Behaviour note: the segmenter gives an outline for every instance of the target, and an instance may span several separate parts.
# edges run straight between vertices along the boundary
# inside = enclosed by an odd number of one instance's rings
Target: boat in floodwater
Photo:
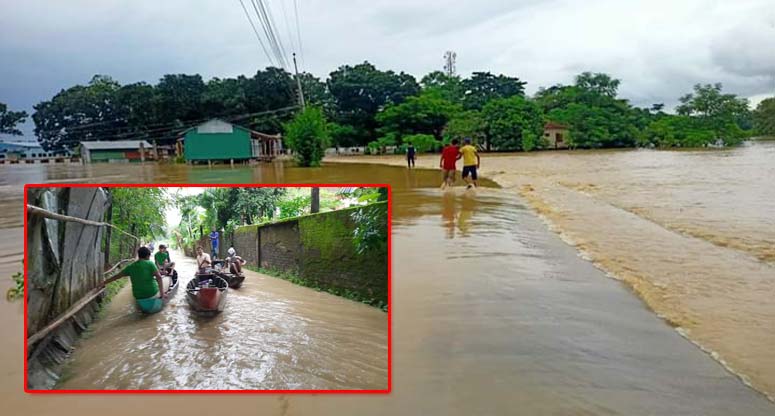
[[[214,268],[210,271],[215,275],[227,281],[229,287],[233,289],[237,289],[241,287],[245,279],[244,274],[240,273],[239,274],[231,272],[231,268],[229,262],[225,260],[214,260],[213,263]]]
[[[138,308],[142,313],[151,314],[159,312],[169,301],[177,291],[179,283],[177,271],[173,269],[171,274],[167,275],[170,279],[170,285],[165,294],[164,300],[157,297],[145,299],[139,299],[135,302]]]
[[[186,295],[188,303],[195,312],[206,315],[216,315],[224,310],[228,286],[228,282],[210,271],[202,273],[197,273],[191,281],[187,284]]]

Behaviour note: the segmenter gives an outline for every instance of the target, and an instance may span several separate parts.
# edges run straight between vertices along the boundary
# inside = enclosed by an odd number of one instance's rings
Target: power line
[[[297,0],[293,0],[294,6],[296,24],[297,36],[297,41],[299,49],[299,53],[301,58],[302,64],[302,69],[304,70],[306,68],[303,50],[301,34],[300,30],[299,15]]]
[[[260,36],[252,20],[248,11],[243,2],[243,0],[239,0],[243,10],[250,24],[255,35],[258,40],[263,51],[265,55],[273,66],[275,65]]]
[[[263,29],[267,36],[270,45],[274,52],[278,62],[279,62],[283,69],[288,70],[288,63],[285,56],[284,50],[280,41],[278,41],[273,25],[273,20],[270,14],[267,10],[263,1],[264,0],[251,0],[255,10],[262,24]]]
[[[293,40],[293,36],[291,30],[291,26],[289,22],[286,9],[284,0],[280,0],[281,7],[288,41],[292,48],[292,52],[296,52],[297,48]]]

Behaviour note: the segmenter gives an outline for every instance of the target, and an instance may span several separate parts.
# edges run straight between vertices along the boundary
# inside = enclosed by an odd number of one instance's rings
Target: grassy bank
[[[386,312],[388,311],[388,306],[384,301],[365,297],[352,291],[333,288],[323,288],[314,283],[293,274],[281,271],[247,266],[243,266],[249,270],[285,280],[298,285],[329,293],[338,296],[351,300],[369,305],[380,309]]]

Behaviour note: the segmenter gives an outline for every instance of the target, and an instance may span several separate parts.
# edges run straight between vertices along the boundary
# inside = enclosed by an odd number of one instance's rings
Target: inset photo
[[[25,392],[50,392],[197,391],[311,393],[388,393],[390,389],[390,188],[382,185],[257,185],[247,187],[195,185],[25,185]]]

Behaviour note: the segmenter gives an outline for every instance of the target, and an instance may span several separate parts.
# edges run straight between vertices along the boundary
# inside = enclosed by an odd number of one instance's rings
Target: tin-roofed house
[[[123,140],[121,141],[85,141],[80,143],[79,147],[81,157],[84,163],[103,162],[117,163],[126,162],[137,162],[155,159],[153,152],[153,146],[145,140]]]
[[[242,162],[252,160],[271,160],[281,153],[282,147],[281,137],[277,135],[271,135],[262,133],[218,119],[213,119],[182,132],[179,141],[179,148],[188,163],[219,161]]]

